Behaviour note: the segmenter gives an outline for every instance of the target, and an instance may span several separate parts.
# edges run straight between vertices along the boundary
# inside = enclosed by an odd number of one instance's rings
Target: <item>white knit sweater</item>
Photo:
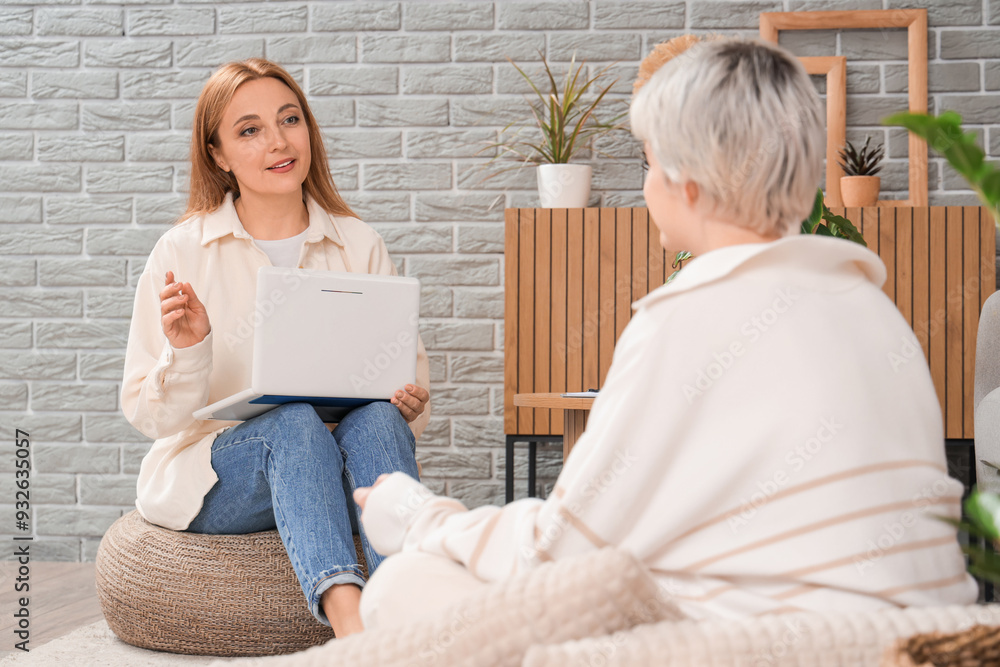
[[[403,474],[395,474],[371,493],[362,521],[374,546],[385,554],[416,549],[451,557],[485,580],[500,580],[550,560],[614,544],[635,553],[690,617],[741,616],[796,610],[864,611],[895,606],[971,603],[977,595],[950,526],[934,516],[958,516],[962,485],[947,476],[941,412],[920,344],[891,301],[880,290],[886,271],[876,254],[845,240],[797,235],[773,243],[730,246],[699,256],[672,282],[635,303],[636,314],[617,343],[613,363],[583,434],[565,465],[551,496],[469,511],[457,501],[437,496]]]

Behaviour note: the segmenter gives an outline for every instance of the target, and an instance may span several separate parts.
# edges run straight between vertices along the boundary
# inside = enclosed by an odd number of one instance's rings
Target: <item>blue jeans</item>
[[[373,549],[360,526],[360,513],[351,496],[356,488],[372,485],[380,474],[401,471],[418,479],[414,436],[397,408],[388,402],[376,402],[352,410],[331,433],[309,404],[289,403],[220,433],[212,447],[212,466],[220,479],[205,497],[201,511],[188,528],[189,532],[213,534],[243,534],[278,529],[312,614],[324,625],[331,625],[319,605],[322,594],[334,584],[354,583],[363,588],[365,582],[357,559],[353,533],[359,533],[370,574],[384,559]]]

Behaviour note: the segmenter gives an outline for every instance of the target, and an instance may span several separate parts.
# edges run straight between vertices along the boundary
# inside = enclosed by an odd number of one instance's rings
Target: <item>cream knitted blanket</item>
[[[210,663],[210,667],[324,667],[342,665],[377,665],[385,667],[454,665],[465,667],[523,666],[528,667],[630,667],[647,664],[665,667],[878,667],[899,639],[926,632],[957,632],[977,625],[1000,626],[1000,605],[896,609],[858,613],[806,613],[698,621],[684,619],[642,565],[628,552],[608,548],[585,555],[553,562],[502,583],[496,584],[443,612],[408,626],[369,631],[291,655]],[[884,667],[900,664],[889,660]]]
[[[586,555],[553,562],[489,588],[428,619],[400,628],[378,629],[338,640],[292,655],[210,663],[212,667],[327,667],[336,665],[423,666],[454,665],[468,667],[519,666],[527,649],[532,646],[612,633],[640,624],[682,618],[674,606],[660,596],[660,589],[646,569],[630,553],[608,548]]]
[[[607,667],[650,665],[665,667],[847,667],[897,664],[881,661],[897,640],[926,632],[958,632],[977,624],[1000,625],[1000,605],[900,609],[860,613],[808,613],[726,620],[665,622],[644,625],[622,632],[549,646],[534,646],[529,649],[523,663],[524,667],[567,667],[600,665]]]

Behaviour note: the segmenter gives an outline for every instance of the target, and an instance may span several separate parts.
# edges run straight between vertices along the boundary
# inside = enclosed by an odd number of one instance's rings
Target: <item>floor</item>
[[[13,616],[19,609],[18,599],[27,596],[30,623],[28,648],[33,649],[84,626],[103,619],[95,587],[95,565],[91,563],[31,562],[28,566],[29,591],[15,592],[19,565],[15,562],[0,562],[0,607],[4,612],[0,617],[0,656],[15,650],[14,644],[21,640],[13,634],[18,619]]]

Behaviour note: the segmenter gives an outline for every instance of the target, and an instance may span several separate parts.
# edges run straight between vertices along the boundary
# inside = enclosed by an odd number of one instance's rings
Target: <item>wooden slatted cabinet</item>
[[[505,432],[509,435],[561,436],[563,423],[562,410],[518,408],[512,404],[515,393],[579,391],[600,386],[607,374],[616,342],[631,317],[631,303],[662,284],[672,269],[658,238],[658,230],[649,222],[646,208],[595,209],[510,209],[506,210],[505,355]]]
[[[675,252],[664,252],[645,208],[594,209],[507,209],[505,236],[505,325],[504,426],[508,439],[513,436],[559,436],[564,424],[560,410],[519,408],[513,405],[514,394],[574,391],[600,387],[607,375],[616,341],[631,317],[631,303],[665,282]],[[945,420],[946,439],[973,438],[973,398],[976,337],[980,308],[995,288],[995,226],[987,210],[979,207],[874,207],[861,209],[834,209],[857,224],[868,244],[887,266],[888,278],[883,288],[915,331],[928,361]]]

